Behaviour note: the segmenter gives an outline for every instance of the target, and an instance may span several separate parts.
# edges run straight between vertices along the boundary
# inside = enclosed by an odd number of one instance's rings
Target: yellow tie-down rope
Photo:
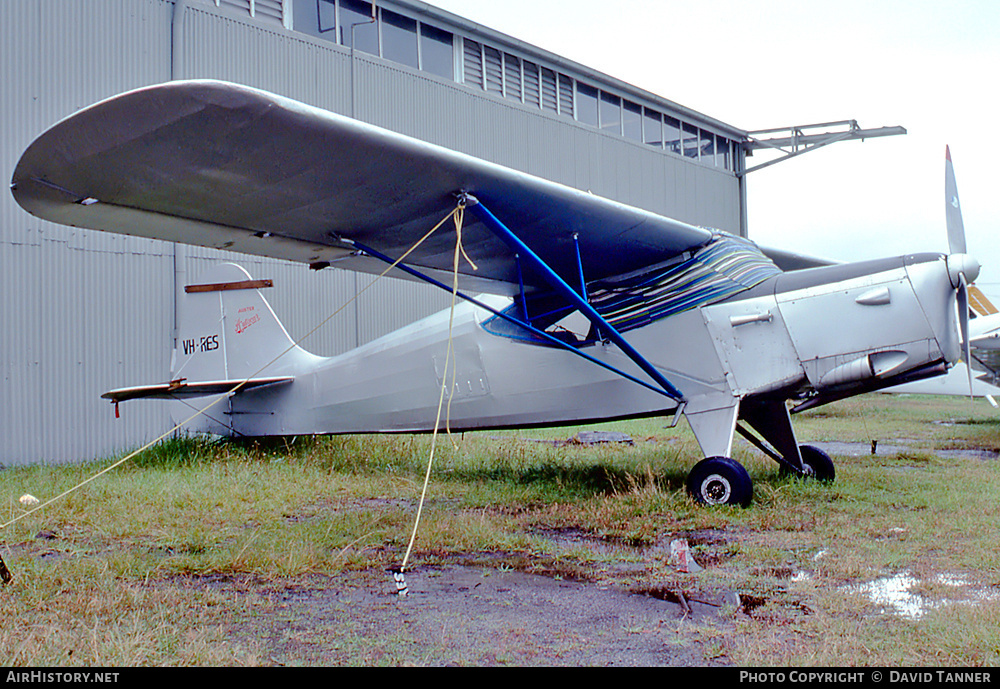
[[[201,416],[221,401],[236,393],[250,381],[314,333],[359,298],[366,291],[392,270],[450,219],[455,218],[456,230],[458,237],[456,244],[455,270],[456,272],[452,306],[454,311],[454,297],[457,292],[457,280],[458,252],[465,253],[461,246],[461,227],[465,204],[461,202],[411,247],[350,299],[276,356],[230,390],[153,440],[63,492],[41,503],[0,525],[1,531],[55,502],[71,494],[100,477],[127,462]],[[0,581],[7,585],[13,578],[0,555]],[[449,332],[449,355],[451,345],[450,330]],[[428,473],[429,478],[430,464],[429,460]],[[435,428],[435,436],[437,431],[437,422]],[[431,454],[433,458],[433,443]]]
[[[478,268],[466,253],[462,244],[462,229],[464,217],[465,202],[461,200],[453,215],[456,234],[456,239],[453,260],[452,296],[449,316],[448,337],[444,369],[435,422],[432,433],[431,446],[418,508],[408,546],[400,567],[392,572],[399,596],[407,596],[408,590],[404,574],[414,545],[424,505],[433,463],[444,403],[446,389],[449,393],[446,414],[446,428],[450,434],[450,413],[457,375],[457,366],[453,358],[453,335],[454,317],[457,300],[460,257],[464,257],[474,271]]]

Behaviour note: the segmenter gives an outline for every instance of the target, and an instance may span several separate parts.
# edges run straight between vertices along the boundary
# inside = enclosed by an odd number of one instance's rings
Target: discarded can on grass
[[[685,539],[674,539],[670,545],[670,557],[672,564],[676,567],[678,571],[686,573],[694,573],[702,570],[702,567],[697,564],[692,555],[688,544]]]

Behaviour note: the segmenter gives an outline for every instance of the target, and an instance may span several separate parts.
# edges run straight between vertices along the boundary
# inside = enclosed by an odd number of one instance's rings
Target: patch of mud
[[[995,460],[1000,458],[1000,453],[988,450],[964,449],[954,449],[950,450],[939,450],[934,453],[941,458],[954,458],[990,460]]]
[[[331,664],[458,666],[683,666],[730,665],[715,643],[710,650],[702,644],[705,627],[728,627],[737,611],[748,612],[755,604],[734,594],[705,592],[690,575],[673,573],[653,584],[636,584],[669,558],[668,543],[637,544],[573,528],[548,528],[537,532],[567,553],[579,549],[604,555],[593,568],[581,570],[571,558],[543,561],[510,553],[469,554],[470,560],[415,567],[405,573],[406,597],[397,596],[397,585],[389,571],[346,572],[332,577],[313,577],[304,585],[274,589],[275,612],[243,628],[245,644],[264,639],[263,655],[276,665]],[[685,534],[694,543],[725,543],[720,534],[708,531]]]
[[[439,567],[419,567],[404,574],[409,595],[399,596],[390,573],[358,573],[312,578],[307,584],[272,591],[275,610],[230,631],[232,640],[267,645],[261,652],[276,665],[340,664],[453,666],[696,666],[729,664],[724,660],[706,660],[702,647],[687,630],[691,625],[717,618],[719,607],[694,601],[672,601],[582,582],[568,581],[511,570],[451,565]]]
[[[913,449],[907,445],[896,442],[878,442],[875,447],[875,452],[873,453],[871,443],[854,442],[826,441],[828,442],[810,442],[810,444],[834,456],[838,455],[855,457],[860,456],[890,456]]]
[[[552,527],[538,526],[529,532],[542,537],[560,551],[566,553],[578,549],[607,558],[633,559],[638,556],[667,558],[668,550],[649,544],[642,538],[609,537],[573,527]]]

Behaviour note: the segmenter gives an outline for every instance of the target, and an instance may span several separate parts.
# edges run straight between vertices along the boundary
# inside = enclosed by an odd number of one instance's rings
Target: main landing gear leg
[[[752,481],[742,465],[730,458],[733,433],[737,431],[779,464],[786,473],[831,483],[835,478],[835,467],[829,455],[817,447],[809,445],[798,445],[787,408],[783,400],[745,400],[741,402],[711,410],[685,413],[693,432],[707,457],[694,467],[687,478],[687,489],[694,499],[704,504],[748,506],[752,500],[753,490]],[[761,436],[762,440],[741,425],[737,425],[737,419],[742,420]]]
[[[753,483],[746,470],[740,463],[728,456],[731,452],[733,435],[739,408],[738,399],[717,409],[684,413],[694,434],[707,458],[696,464],[689,474],[686,483],[689,494],[698,502],[711,505],[735,505],[746,507],[751,503],[753,495]]]
[[[798,445],[791,423],[790,416],[783,400],[744,400],[740,410],[740,419],[748,424],[768,443],[770,447],[741,426],[737,426],[737,430],[752,443],[777,462],[785,473],[831,483],[835,478],[835,470],[833,462],[829,455],[822,450],[812,445]]]

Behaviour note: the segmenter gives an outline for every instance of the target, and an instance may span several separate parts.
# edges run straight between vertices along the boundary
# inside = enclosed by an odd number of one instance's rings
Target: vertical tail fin
[[[173,380],[184,378],[189,382],[220,380],[241,380],[263,376],[292,375],[304,364],[318,359],[297,346],[279,321],[260,290],[270,286],[270,281],[255,280],[240,266],[228,263],[215,266],[195,284],[186,286],[171,371]]]
[[[297,376],[314,368],[324,359],[304,351],[294,343],[261,293],[261,288],[270,286],[270,281],[253,281],[245,270],[234,264],[216,265],[198,284],[187,285],[181,307],[178,338],[172,357],[170,382],[111,390],[102,396],[115,404],[128,399],[151,398],[171,400],[171,416],[176,424],[186,424],[186,430],[225,435],[242,434],[247,414],[273,415],[274,398],[256,396],[256,403],[239,412],[234,409],[235,396],[229,396],[234,389],[257,395],[259,391],[292,383]]]

